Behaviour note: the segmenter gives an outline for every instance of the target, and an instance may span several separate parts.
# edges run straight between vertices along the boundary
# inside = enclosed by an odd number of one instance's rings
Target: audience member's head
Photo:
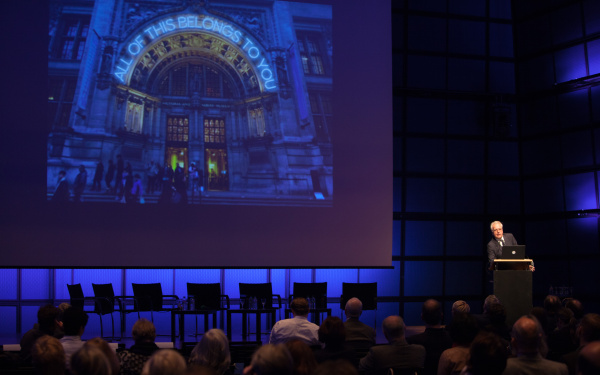
[[[500,300],[497,296],[493,295],[488,295],[484,301],[483,309],[483,313],[486,314],[487,314],[491,306],[497,304],[502,304]]]
[[[582,304],[579,300],[571,298],[568,298],[563,301],[565,307],[569,309],[573,312],[574,316],[577,321],[581,320],[584,314],[584,309]]]
[[[443,316],[442,308],[440,302],[436,300],[432,299],[428,299],[423,303],[422,308],[421,318],[427,326],[437,326],[441,324]]]
[[[135,322],[132,328],[132,336],[136,344],[139,344],[145,342],[154,342],[156,338],[156,330],[154,324],[150,321],[144,318],[141,318]]]
[[[115,352],[109,345],[106,341],[99,337],[97,337],[92,339],[85,342],[84,346],[91,346],[96,347],[101,350],[109,361],[111,367],[111,371],[113,375],[119,373],[120,363],[118,358]]]
[[[545,310],[551,315],[556,313],[561,306],[561,303],[560,298],[554,295],[547,295],[544,300],[543,305]]]
[[[52,305],[50,304],[40,307],[37,313],[38,327],[39,330],[48,335],[54,335],[57,324],[58,317],[59,313],[59,309]]]
[[[223,331],[219,329],[211,329],[204,334],[192,351],[189,360],[190,364],[199,365],[214,369],[219,374],[225,373],[229,368],[231,363],[231,359],[229,347],[229,341]]]
[[[548,321],[548,318],[546,310],[542,307],[537,306],[539,307],[533,307],[529,313],[537,318],[543,329],[546,334],[550,333],[552,330]]]
[[[506,367],[506,365],[508,354],[507,349],[500,337],[495,334],[487,332],[480,332],[473,341],[470,347],[470,357],[469,362],[470,374],[475,375],[501,375]]]
[[[577,369],[577,375],[596,375],[600,374],[600,341],[594,341],[582,348],[578,356]]]
[[[326,361],[320,364],[313,373],[313,375],[359,375],[356,367],[346,360],[339,359],[334,361]]]
[[[288,341],[284,344],[287,348],[291,355],[293,361],[294,367],[293,375],[309,375],[313,373],[317,366],[317,362],[313,351],[310,346],[303,341],[298,339],[295,339]]]
[[[45,335],[38,338],[35,342],[31,350],[32,362],[38,373],[46,375],[64,375],[66,368],[66,360],[64,348],[58,339],[49,335]]]
[[[184,373],[186,375],[220,375],[213,369],[205,366],[193,364],[190,364]]]
[[[81,336],[83,333],[88,321],[88,314],[81,309],[77,307],[71,306],[64,311],[63,316],[63,325],[64,331],[66,336]]]
[[[345,314],[347,318],[359,318],[362,313],[362,309],[363,307],[362,303],[358,298],[354,297],[349,299],[346,303],[345,308]]]
[[[571,310],[564,307],[560,307],[557,312],[556,315],[557,320],[556,320],[558,328],[575,326],[576,322],[573,312]]]
[[[473,340],[479,332],[478,325],[477,321],[475,317],[468,313],[456,313],[448,326],[448,330],[450,335],[452,339],[457,345],[462,346],[468,347]]]
[[[343,322],[339,317],[329,316],[324,320],[319,328],[318,333],[319,341],[325,344],[326,347],[340,347],[344,344],[346,337],[345,327]]]
[[[289,375],[293,374],[294,365],[292,357],[286,346],[282,344],[275,345],[271,344],[266,344],[257,349],[253,355],[249,366],[245,368],[243,374],[246,375],[252,374],[257,375]]]
[[[469,304],[465,301],[461,300],[458,300],[452,304],[452,313],[453,315],[457,313],[470,313],[470,308]]]
[[[163,349],[155,352],[144,365],[142,370],[141,375],[181,375],[185,373],[186,369],[186,365],[185,360],[181,354],[175,350],[169,349]]]
[[[382,323],[382,327],[384,335],[390,344],[391,343],[405,340],[405,325],[403,320],[400,316],[394,315],[385,318]]]
[[[298,298],[294,298],[290,304],[290,308],[294,316],[307,316],[309,312],[309,304],[308,302],[305,298],[299,297]]]
[[[111,364],[109,360],[100,348],[91,345],[85,346],[85,345],[75,352],[71,358],[70,367],[70,371],[72,375],[112,375]]]
[[[588,313],[583,316],[580,323],[578,330],[580,341],[580,345],[585,345],[593,341],[600,341],[600,314],[592,313]]]
[[[521,316],[514,324],[511,333],[512,338],[511,343],[513,350],[517,356],[522,355],[530,355],[538,353],[543,353],[545,350],[544,332],[541,326],[535,317],[531,315]]]
[[[502,304],[491,304],[487,311],[487,315],[489,318],[490,324],[497,327],[500,326],[504,326],[506,323],[506,318],[507,318],[505,309]]]

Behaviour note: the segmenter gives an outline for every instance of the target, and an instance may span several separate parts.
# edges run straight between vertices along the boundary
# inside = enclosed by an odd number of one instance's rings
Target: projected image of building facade
[[[332,205],[333,197],[332,107],[332,6],[276,1],[203,1],[197,0],[139,1],[57,1],[50,2],[49,89],[47,183],[48,200],[54,196],[60,171],[65,171],[72,201],[79,197],[74,190],[82,190],[81,200],[88,202],[290,205]]]

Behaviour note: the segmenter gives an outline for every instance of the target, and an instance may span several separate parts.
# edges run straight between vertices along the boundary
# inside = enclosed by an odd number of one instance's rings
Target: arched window
[[[230,79],[220,71],[206,65],[190,64],[180,65],[170,70],[160,78],[158,89],[159,94],[165,96],[190,96],[195,93],[199,93],[201,97],[222,98],[230,98],[234,96],[234,91]]]

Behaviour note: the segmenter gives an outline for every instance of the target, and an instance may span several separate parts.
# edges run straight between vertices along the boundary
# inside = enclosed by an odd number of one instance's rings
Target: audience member
[[[495,334],[488,332],[481,332],[474,339],[470,347],[468,365],[463,368],[459,375],[502,375],[507,365],[508,350],[503,341]]]
[[[482,329],[490,324],[489,313],[491,306],[497,304],[502,304],[498,297],[492,294],[487,296],[484,301],[483,308],[483,314],[476,314],[473,316],[477,319],[480,329]]]
[[[346,321],[344,323],[346,334],[346,341],[367,341],[374,345],[376,341],[376,332],[374,328],[360,321],[359,319],[362,313],[363,306],[361,301],[355,297],[348,300],[345,306]]]
[[[563,356],[562,361],[567,365],[570,375],[576,374],[577,359],[582,349],[589,344],[595,341],[600,341],[600,315],[595,313],[590,313],[583,316],[576,332],[579,339],[579,348]]]
[[[536,318],[531,315],[527,315],[518,319],[513,326],[511,344],[516,358],[509,358],[503,375],[514,375],[518,374],[543,375],[564,375],[568,374],[567,365],[546,359],[541,355],[544,339],[543,330]]]
[[[340,318],[331,316],[325,319],[321,325],[318,332],[319,339],[324,345],[322,349],[315,352],[315,356],[318,363],[322,363],[326,361],[342,359],[351,363],[357,368],[359,359],[354,350],[346,346],[346,337],[344,323]]]
[[[57,308],[50,304],[40,307],[37,313],[37,325],[33,328],[25,333],[20,341],[21,350],[20,353],[20,359],[22,363],[27,364],[31,363],[31,350],[37,339],[45,335],[54,336],[59,324],[57,319],[59,312]]]
[[[292,375],[294,367],[292,356],[284,344],[266,344],[256,350],[252,357],[250,365],[245,368],[242,375]]]
[[[112,375],[111,365],[109,360],[101,349],[93,345],[85,345],[72,355],[70,366],[70,373],[73,375]]]
[[[469,304],[465,301],[461,300],[458,300],[452,304],[452,315],[454,315],[457,313],[470,313],[470,308]]]
[[[383,332],[389,343],[388,345],[380,345],[371,347],[367,355],[359,361],[359,371],[363,372],[367,374],[374,373],[391,368],[424,368],[426,351],[424,347],[420,345],[412,345],[407,343],[405,336],[405,325],[403,319],[399,316],[389,316],[383,320],[382,326]]]
[[[488,306],[485,314],[487,319],[485,320],[487,324],[481,328],[496,334],[506,341],[508,343],[511,338],[510,333],[510,329],[506,323],[506,311],[504,307],[501,303],[493,303]]]
[[[428,375],[433,375],[437,373],[438,365],[441,354],[445,350],[451,348],[452,344],[452,339],[447,331],[443,328],[442,323],[443,316],[441,304],[437,301],[433,299],[429,299],[423,303],[422,308],[421,318],[426,327],[423,333],[407,337],[406,341],[410,344],[422,345],[426,350],[425,364],[423,374]]]
[[[115,351],[109,345],[106,341],[99,337],[97,337],[92,339],[85,342],[84,347],[95,347],[101,350],[109,361],[111,372],[114,375],[119,374],[120,368],[120,363]]]
[[[278,321],[272,328],[269,342],[272,344],[284,343],[292,339],[300,339],[310,345],[319,345],[318,334],[319,326],[313,323],[308,321],[309,307],[308,301],[304,298],[294,298],[290,304],[290,308],[293,315],[293,318]]]
[[[294,368],[293,375],[309,375],[313,373],[317,366],[317,362],[315,358],[314,351],[304,342],[298,339],[295,339],[288,341],[284,344],[290,353],[293,361]]]
[[[163,349],[155,352],[152,355],[144,365],[141,374],[144,375],[183,375],[187,369],[185,360],[181,354],[175,350],[171,349]]]
[[[549,331],[545,333],[547,335],[556,328],[557,315],[558,311],[562,306],[561,303],[560,298],[554,295],[547,295],[544,300],[543,306],[546,311],[549,325],[548,326]]]
[[[437,372],[438,375],[445,375],[458,374],[466,365],[469,359],[469,348],[471,343],[479,332],[476,319],[470,313],[465,313],[457,312],[450,323],[447,328],[450,335],[453,341],[453,346],[443,351],[440,357]]]
[[[583,348],[582,349],[578,358],[577,375],[596,375],[600,374],[600,341],[595,341],[590,343]]]
[[[193,364],[189,364],[184,374],[187,375],[218,375],[216,371],[215,370],[205,366]]]
[[[70,362],[71,356],[81,348],[85,344],[81,339],[88,321],[88,314],[78,307],[71,306],[64,311],[62,320],[65,335],[60,341],[65,351],[67,369],[70,369]]]
[[[572,311],[574,315],[574,318],[579,322],[582,318],[584,314],[584,309],[582,304],[579,300],[572,298],[567,298],[563,300],[563,302],[564,306]]]
[[[561,307],[556,314],[556,321],[557,327],[547,335],[548,353],[547,358],[551,360],[559,361],[561,357],[577,349],[578,345],[578,340],[576,334],[576,321],[573,312],[567,308]]]
[[[313,373],[313,375],[358,375],[359,373],[355,367],[348,362],[344,360],[336,360],[334,361],[327,361],[321,364],[317,367]]]
[[[531,315],[535,316],[538,321],[542,327],[546,336],[547,336],[548,333],[552,331],[552,329],[550,329],[546,311],[543,307],[537,306],[538,307],[533,307],[530,312]]]
[[[231,361],[229,346],[229,342],[224,332],[219,329],[211,329],[204,334],[192,351],[188,362],[193,365],[205,366],[214,370],[220,375],[227,373],[230,369]]]
[[[64,375],[66,370],[66,361],[64,349],[62,345],[58,339],[49,335],[43,335],[35,341],[31,348],[31,357],[32,363],[35,368],[37,373],[43,375]]]
[[[121,365],[120,374],[125,375],[139,375],[142,371],[144,365],[153,353],[154,354],[160,348],[155,344],[156,332],[154,324],[146,319],[143,318],[135,322],[132,328],[132,334],[134,341],[134,345],[131,346],[129,350],[125,350],[118,353],[119,358]]]

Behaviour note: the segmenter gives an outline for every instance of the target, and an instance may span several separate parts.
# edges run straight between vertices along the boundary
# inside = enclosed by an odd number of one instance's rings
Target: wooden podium
[[[532,273],[528,268],[532,263],[532,259],[519,259],[515,260],[509,259],[497,259],[493,264],[495,269],[493,277],[494,279],[494,293],[500,300],[504,306],[506,311],[507,317],[506,323],[510,326],[519,318],[524,315],[529,314],[533,306],[532,301]]]

